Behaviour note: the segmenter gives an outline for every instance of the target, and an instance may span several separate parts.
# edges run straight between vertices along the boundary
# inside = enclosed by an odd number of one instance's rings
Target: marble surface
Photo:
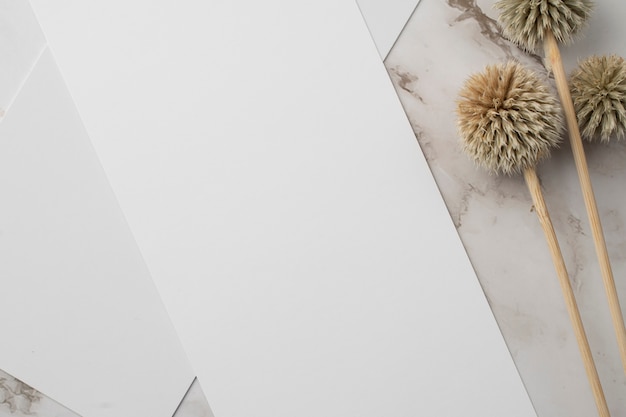
[[[79,417],[78,415],[28,385],[5,372],[0,369],[0,417]]]
[[[544,239],[522,179],[492,176],[474,166],[459,148],[454,110],[456,94],[467,76],[491,63],[514,57],[540,70],[541,57],[527,55],[502,38],[495,21],[497,13],[492,7],[493,0],[422,0],[385,62],[388,70],[475,269],[539,416],[544,417],[560,416],[579,417],[595,415],[595,409]],[[626,379],[622,371],[587,220],[569,148],[567,143],[550,161],[541,165],[539,172],[574,286],[610,408],[614,417],[626,416]],[[623,279],[626,269],[626,194],[619,192],[626,177],[626,142],[587,146],[588,158],[622,304],[626,304],[626,284]],[[8,28],[0,39],[0,53],[9,58],[0,62],[3,78],[0,82],[0,117],[8,108],[34,63],[45,47],[45,41],[30,11],[24,9],[24,21],[0,21],[0,26]],[[626,12],[626,7],[617,2],[599,2],[585,36],[563,50],[568,71],[573,69],[578,58],[594,53],[616,52],[626,56],[626,48],[621,41],[626,33],[619,20]],[[78,415],[0,370],[0,416],[19,417],[31,416],[74,417]],[[175,417],[212,417],[212,412],[196,379],[176,412]],[[28,3],[4,1],[2,7],[20,7]],[[10,49],[16,38],[24,48]],[[16,13],[7,9],[0,16]]]
[[[386,66],[485,292],[539,417],[585,417],[597,414],[542,231],[533,210],[529,194],[521,177],[496,177],[474,166],[461,149],[456,129],[455,102],[459,89],[470,74],[481,70],[488,64],[516,59],[544,73],[540,56],[525,54],[503,38],[496,22],[497,14],[492,0],[422,0],[385,62]],[[605,392],[613,417],[626,416],[626,382],[619,356],[586,214],[569,145],[566,140],[552,158],[538,167],[546,198],[562,248]],[[622,192],[626,174],[626,142],[614,142],[607,145],[586,145],[587,155],[622,305],[626,305],[626,234],[626,194]],[[591,54],[613,52],[626,56],[624,18],[626,9],[622,2],[598,2],[584,37],[563,49],[566,70],[571,72],[578,60]]]

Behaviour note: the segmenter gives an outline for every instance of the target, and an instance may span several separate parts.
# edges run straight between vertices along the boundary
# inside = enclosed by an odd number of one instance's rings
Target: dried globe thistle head
[[[624,138],[626,134],[626,60],[616,55],[608,56],[592,56],[581,62],[570,78],[571,92],[582,136],[586,139],[591,140],[599,137],[605,143],[613,136]]]
[[[495,3],[495,7],[501,11],[498,21],[503,28],[505,36],[528,51],[534,51],[545,38],[548,31],[552,32],[557,41],[567,43],[585,24],[591,12],[593,2],[589,0],[500,0]]]
[[[507,174],[518,173],[527,168],[534,167],[540,160],[549,156],[550,150],[559,144],[563,127],[561,112],[557,99],[535,73],[514,62],[489,66],[484,71],[471,76],[460,91],[457,105],[458,125],[464,148],[476,162],[493,172],[501,172]]]

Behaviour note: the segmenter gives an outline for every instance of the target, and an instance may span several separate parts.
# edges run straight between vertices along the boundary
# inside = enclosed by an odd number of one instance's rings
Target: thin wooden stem
[[[529,168],[524,171],[524,176],[534,204],[536,213],[539,219],[545,235],[550,251],[564,298],[566,306],[574,331],[587,375],[600,417],[610,417],[610,415],[601,384],[583,325],[580,314],[565,264],[549,214],[543,196],[538,178],[534,168]]]
[[[554,74],[557,89],[565,113],[572,150],[586,209],[590,223],[597,256],[601,271],[606,294],[620,353],[623,369],[626,374],[626,330],[607,249],[605,240],[590,177],[573,103],[568,85],[557,42],[553,35],[549,33],[545,40],[544,45],[547,63]]]

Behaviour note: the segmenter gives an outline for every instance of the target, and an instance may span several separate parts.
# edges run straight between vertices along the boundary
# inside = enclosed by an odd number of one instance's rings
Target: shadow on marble
[[[476,167],[462,151],[456,128],[455,104],[461,86],[470,74],[484,69],[486,65],[515,59],[538,71],[547,81],[553,84],[543,67],[541,57],[524,53],[503,37],[496,21],[495,0],[422,0],[385,61],[390,76],[494,313],[539,417],[565,416],[586,417],[597,413],[545,240],[522,177],[496,177]],[[564,255],[609,405],[613,417],[626,417],[626,379],[623,372],[585,209],[569,144],[565,139],[563,146],[538,170]],[[626,194],[622,192],[626,177],[626,141],[585,147],[622,306],[626,305],[626,257]],[[585,36],[562,50],[567,72],[573,70],[577,61],[591,54],[613,52],[626,56],[626,27],[623,23],[626,7],[624,2],[597,2]]]
[[[21,381],[5,372],[0,369],[0,417],[81,417],[75,413]]]

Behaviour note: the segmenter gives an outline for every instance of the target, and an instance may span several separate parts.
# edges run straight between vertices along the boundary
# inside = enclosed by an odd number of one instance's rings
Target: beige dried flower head
[[[507,174],[518,173],[527,168],[534,167],[540,160],[549,156],[550,150],[559,144],[563,127],[561,112],[557,99],[535,73],[514,62],[489,66],[483,72],[472,75],[466,82],[459,94],[457,105],[458,125],[464,148],[476,162],[493,172],[501,172]]]
[[[549,30],[553,33],[557,41],[567,43],[584,26],[591,12],[593,3],[591,0],[500,0],[495,3],[495,7],[501,11],[498,21],[502,27],[506,37],[528,51],[535,51],[537,47],[544,39]]]
[[[599,138],[604,142],[608,141],[611,137],[624,138],[626,134],[626,63],[624,59],[616,55],[608,56],[592,56],[581,62],[570,78],[571,92],[582,136],[586,139],[591,140]]]

